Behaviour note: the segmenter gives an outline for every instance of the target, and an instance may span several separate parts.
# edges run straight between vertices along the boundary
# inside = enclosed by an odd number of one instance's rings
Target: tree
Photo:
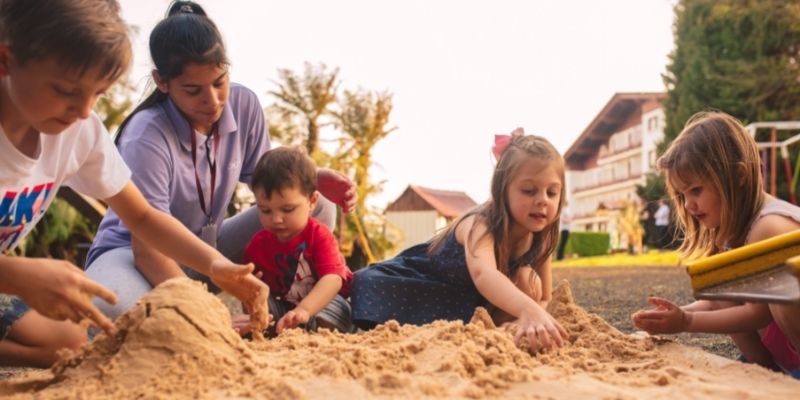
[[[666,123],[665,139],[659,147],[661,153],[682,129],[687,119],[696,112],[713,109],[723,111],[747,123],[759,121],[794,120],[800,119],[800,3],[781,0],[680,0],[675,9],[674,37],[675,47],[663,78],[668,92],[665,108]],[[783,185],[780,192],[785,199],[788,187]],[[784,182],[783,171],[779,169],[779,182]],[[795,134],[786,131],[785,135]]]
[[[640,222],[640,213],[637,201],[626,201],[624,205],[621,209],[617,217],[617,224],[621,231],[626,237],[630,254],[641,254],[643,251],[643,239],[645,232],[644,228]]]
[[[286,145],[304,144],[309,153],[319,166],[330,168],[351,177],[356,185],[359,201],[355,212],[346,216],[340,215],[338,230],[340,248],[347,258],[348,264],[355,269],[384,256],[394,246],[383,233],[385,222],[380,211],[366,207],[367,198],[381,191],[382,182],[370,183],[369,168],[373,166],[372,150],[376,144],[395,129],[387,127],[392,109],[392,96],[389,92],[346,91],[339,97],[338,67],[330,70],[323,64],[312,65],[306,62],[302,77],[288,69],[279,69],[278,89],[268,92],[277,99],[276,103],[266,107],[265,113],[270,123],[270,137]],[[341,133],[337,140],[338,147],[329,153],[320,148],[319,130],[327,125]]]
[[[114,132],[117,128],[127,116],[133,107],[133,101],[132,94],[135,88],[132,82],[124,78],[111,87],[106,94],[100,97],[95,105],[94,110],[102,120],[104,125],[110,132]]]
[[[316,66],[305,62],[304,75],[300,76],[290,69],[279,69],[278,90],[268,92],[280,101],[267,109],[270,121],[275,123],[275,128],[270,127],[270,133],[275,134],[277,139],[286,137],[295,139],[299,131],[305,136],[306,149],[309,155],[316,158],[319,147],[320,128],[326,124],[321,120],[329,111],[329,106],[336,101],[336,94],[339,84],[337,67],[330,72],[325,65],[321,63]],[[304,124],[306,129],[297,129]]]
[[[352,170],[359,198],[356,212],[349,221],[356,229],[349,231],[357,233],[349,239],[357,240],[367,261],[372,262],[374,257],[380,257],[393,246],[380,232],[385,224],[376,212],[369,213],[366,207],[367,196],[378,193],[382,190],[381,184],[371,183],[369,179],[369,168],[373,165],[372,150],[377,143],[398,128],[387,127],[392,109],[392,93],[386,92],[350,91],[346,90],[339,104],[340,111],[334,113],[337,127],[345,134],[340,140],[340,148],[332,161],[342,170]],[[359,267],[367,264],[363,260],[350,260],[349,264]],[[374,222],[366,225],[365,221]],[[366,214],[371,214],[366,218]]]
[[[665,130],[670,141],[677,135],[688,117],[696,112],[710,108],[722,110],[746,122],[793,119],[800,117],[800,64],[800,3],[780,0],[722,1],[716,0],[681,0],[677,6],[674,29],[675,45],[664,79],[668,92],[666,106],[667,126]]]
[[[359,207],[363,208],[368,195],[381,191],[380,185],[370,184],[368,171],[372,163],[372,150],[377,143],[398,128],[394,127],[387,127],[392,109],[392,94],[387,92],[348,91],[346,90],[340,103],[340,111],[335,113],[336,125],[345,134],[340,142],[340,149],[337,153],[338,158],[345,158],[353,161],[354,177],[359,197]]]

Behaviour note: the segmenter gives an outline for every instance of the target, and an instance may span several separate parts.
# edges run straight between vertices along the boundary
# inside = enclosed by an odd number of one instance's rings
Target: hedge
[[[610,248],[610,235],[606,232],[574,232],[570,232],[565,249],[565,255],[576,254],[580,257],[603,255],[609,254]]]

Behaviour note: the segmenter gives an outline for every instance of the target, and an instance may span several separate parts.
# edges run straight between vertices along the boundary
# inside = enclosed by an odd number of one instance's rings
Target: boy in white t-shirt
[[[109,333],[115,333],[114,325],[91,303],[94,295],[112,303],[116,301],[116,295],[85,277],[80,269],[63,260],[14,257],[5,254],[30,231],[43,215],[61,185],[67,185],[80,192],[104,200],[139,238],[168,256],[209,276],[216,285],[238,297],[253,313],[252,320],[255,328],[265,328],[268,287],[250,273],[254,267],[234,264],[194,235],[175,219],[151,207],[130,180],[130,172],[119,155],[99,118],[91,111],[95,102],[127,69],[131,59],[131,47],[127,27],[119,15],[119,4],[114,0],[0,0],[0,196],[0,362],[0,364],[13,365],[48,366],[57,360],[56,351],[64,347],[77,348],[87,341],[86,333],[75,323],[88,318]]]

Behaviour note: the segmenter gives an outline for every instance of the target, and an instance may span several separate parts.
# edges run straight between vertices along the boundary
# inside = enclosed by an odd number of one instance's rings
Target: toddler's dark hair
[[[257,164],[253,173],[251,184],[254,191],[258,188],[262,189],[268,197],[275,193],[288,188],[297,188],[303,195],[311,196],[316,190],[316,176],[317,170],[314,161],[299,147],[280,147],[271,150],[262,155]]]

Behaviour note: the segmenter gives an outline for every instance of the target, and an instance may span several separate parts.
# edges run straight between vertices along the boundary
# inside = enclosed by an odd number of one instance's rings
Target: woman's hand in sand
[[[692,313],[683,310],[666,299],[655,297],[650,297],[647,301],[657,307],[654,309],[638,311],[631,316],[632,323],[638,328],[652,334],[666,333],[666,334],[683,332],[687,329],[691,322]]]
[[[24,260],[20,267],[25,268],[26,272],[17,282],[24,280],[26,284],[20,285],[15,293],[33,309],[46,317],[57,320],[70,320],[77,323],[84,319],[88,319],[111,335],[116,332],[114,324],[91,302],[96,295],[111,304],[115,304],[117,299],[115,294],[102,286],[86,277],[83,271],[71,263],[61,260],[36,258]],[[36,265],[22,265],[30,262]]]
[[[240,300],[248,311],[250,316],[250,321],[253,330],[262,331],[267,328],[269,320],[267,306],[267,299],[269,295],[269,289],[267,285],[251,273],[254,268],[254,264],[241,265],[233,263],[227,260],[220,260],[212,263],[210,270],[210,277],[213,283],[223,290],[233,295]]]
[[[310,314],[304,309],[300,307],[296,307],[292,310],[287,312],[278,322],[276,328],[276,333],[281,334],[285,329],[289,329],[294,328],[302,324],[306,324],[310,319]]]
[[[347,213],[353,211],[355,207],[358,198],[356,189],[354,183],[345,176],[335,171],[325,168],[319,168],[317,175],[317,181],[318,191],[325,197],[341,207],[343,211]]]
[[[565,344],[569,334],[548,312],[540,308],[537,310],[523,311],[516,322],[517,328],[514,337],[516,345],[527,344],[530,352],[534,353],[548,348],[557,347],[561,347]]]

